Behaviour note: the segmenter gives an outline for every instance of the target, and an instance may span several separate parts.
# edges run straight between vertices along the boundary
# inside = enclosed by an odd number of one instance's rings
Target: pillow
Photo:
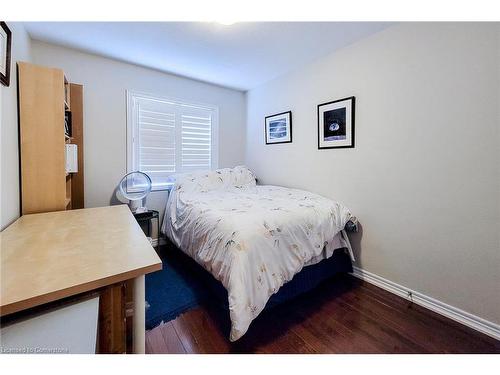
[[[175,175],[168,179],[171,180],[175,180],[175,188],[177,191],[190,192],[205,192],[211,190],[219,190],[242,189],[256,186],[256,181],[254,173],[244,166],[238,166],[234,168],[225,168],[212,171],[202,171]]]
[[[233,187],[239,188],[255,186],[256,184],[256,178],[252,171],[245,166],[237,166],[234,168],[229,170],[229,185]]]

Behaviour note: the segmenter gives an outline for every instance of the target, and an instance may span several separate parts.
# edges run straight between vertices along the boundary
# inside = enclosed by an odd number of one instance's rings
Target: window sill
[[[175,183],[169,183],[160,186],[154,187],[152,188],[151,193],[156,192],[169,191],[173,188],[174,184]]]

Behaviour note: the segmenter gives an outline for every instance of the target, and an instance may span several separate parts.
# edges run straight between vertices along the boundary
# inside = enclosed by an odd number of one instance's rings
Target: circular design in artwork
[[[336,122],[332,122],[334,123],[330,124],[329,129],[331,131],[335,131],[339,130],[340,127],[338,123]]]

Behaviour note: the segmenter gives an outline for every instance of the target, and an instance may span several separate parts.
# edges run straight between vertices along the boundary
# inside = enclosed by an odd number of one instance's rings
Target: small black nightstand
[[[147,232],[148,237],[151,237],[152,225],[151,221],[156,218],[157,224],[157,249],[159,248],[160,236],[160,235],[159,212],[155,210],[148,210],[147,212],[139,213],[135,213],[133,214],[139,224],[141,224],[145,222],[148,222],[148,234]]]

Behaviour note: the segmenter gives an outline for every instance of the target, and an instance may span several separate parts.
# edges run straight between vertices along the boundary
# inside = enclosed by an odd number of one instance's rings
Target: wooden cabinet
[[[72,86],[67,80],[62,69],[45,67],[19,61],[18,68],[20,173],[21,187],[21,214],[27,214],[62,210],[76,208],[71,201],[76,198],[78,208],[83,208],[83,143],[82,86],[78,85],[79,89],[75,99],[71,100]],[[81,135],[79,155],[81,162],[81,178],[76,179],[74,174],[66,174],[65,160],[66,152],[65,143],[75,143],[75,138],[65,135],[65,113],[75,107],[78,116],[69,116],[76,119],[72,127],[72,134]],[[75,190],[82,197],[72,197]]]

